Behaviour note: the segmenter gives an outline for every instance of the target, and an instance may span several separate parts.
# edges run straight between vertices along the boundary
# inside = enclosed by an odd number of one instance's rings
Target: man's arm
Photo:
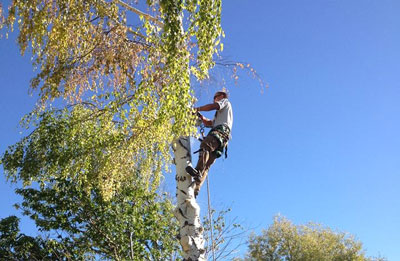
[[[195,109],[198,113],[200,111],[204,111],[219,110],[220,109],[220,105],[217,103],[211,103],[213,104],[209,104],[195,108]],[[203,122],[206,127],[212,127],[213,123],[213,121],[205,117],[201,114],[199,116]]]
[[[219,110],[220,108],[219,104],[217,103],[211,103],[213,104],[209,104],[195,108],[197,112],[198,111],[204,111]]]
[[[203,122],[206,127],[212,127],[213,123],[212,120],[209,119],[203,116],[202,114],[198,113],[200,115],[198,115]]]

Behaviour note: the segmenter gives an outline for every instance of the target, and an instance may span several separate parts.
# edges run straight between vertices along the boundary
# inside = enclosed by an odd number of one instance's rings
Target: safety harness
[[[212,128],[208,134],[216,138],[219,142],[219,147],[213,152],[217,158],[221,157],[224,153],[225,151],[225,158],[229,157],[228,156],[228,142],[230,138],[230,129],[227,125],[223,124]],[[205,137],[204,135],[204,131],[205,127],[203,123],[200,126],[200,131],[202,138],[198,138],[201,143]],[[202,151],[201,147],[200,149],[194,152],[194,154],[198,153],[198,152]]]
[[[221,157],[225,150],[225,158],[227,158],[228,144],[228,142],[230,138],[230,129],[227,125],[223,124],[215,127],[211,129],[208,135],[214,136],[219,141],[220,145],[214,152],[217,158]]]

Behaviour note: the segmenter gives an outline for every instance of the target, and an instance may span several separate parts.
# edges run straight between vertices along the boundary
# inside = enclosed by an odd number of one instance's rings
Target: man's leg
[[[204,171],[209,168],[214,161],[215,161],[215,157],[210,161],[209,162],[210,157],[213,157],[212,154],[220,145],[220,143],[218,139],[211,135],[207,135],[200,145],[200,147],[199,158],[195,169],[199,171],[202,176],[204,172]]]
[[[204,170],[199,181],[198,182],[196,181],[195,193],[196,195],[199,193],[200,189],[204,182],[208,174],[210,167],[215,161],[217,157],[216,157],[214,153],[209,153],[208,161],[207,161],[205,165],[206,165]]]
[[[218,139],[213,136],[209,135],[202,141],[202,142],[200,146],[201,150],[200,149],[199,157],[196,168],[194,169],[198,172],[198,176],[196,179],[195,195],[197,195],[200,189],[206,178],[211,165],[215,162],[216,158],[215,154],[213,153],[220,145],[220,143]]]

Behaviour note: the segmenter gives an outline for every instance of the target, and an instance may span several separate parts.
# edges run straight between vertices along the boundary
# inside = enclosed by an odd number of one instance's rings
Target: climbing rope
[[[213,222],[211,208],[210,192],[209,179],[207,174],[207,186],[208,204],[208,212],[210,224],[210,232],[211,236],[210,236],[212,244],[212,251],[213,261],[215,261],[215,246],[213,236]]]
[[[207,188],[208,206],[208,213],[210,225],[210,234],[212,250],[213,261],[215,261],[215,243],[213,237],[213,223],[211,207],[210,192],[209,179],[207,174]],[[204,131],[205,133],[205,126],[203,122],[201,122],[200,127],[199,125],[200,129],[201,138],[199,138],[200,142],[205,139]],[[195,153],[200,151],[201,149],[197,150],[199,151],[193,152]]]

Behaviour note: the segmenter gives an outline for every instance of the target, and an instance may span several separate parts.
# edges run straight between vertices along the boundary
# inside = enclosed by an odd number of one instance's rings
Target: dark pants
[[[203,141],[201,143],[200,147],[201,149],[199,153],[199,159],[197,163],[196,169],[200,172],[202,176],[200,180],[200,182],[196,183],[196,187],[195,190],[197,193],[200,189],[206,178],[211,165],[214,163],[217,157],[215,153],[213,152],[218,149],[220,145],[220,141],[215,137],[211,135],[207,135]]]

